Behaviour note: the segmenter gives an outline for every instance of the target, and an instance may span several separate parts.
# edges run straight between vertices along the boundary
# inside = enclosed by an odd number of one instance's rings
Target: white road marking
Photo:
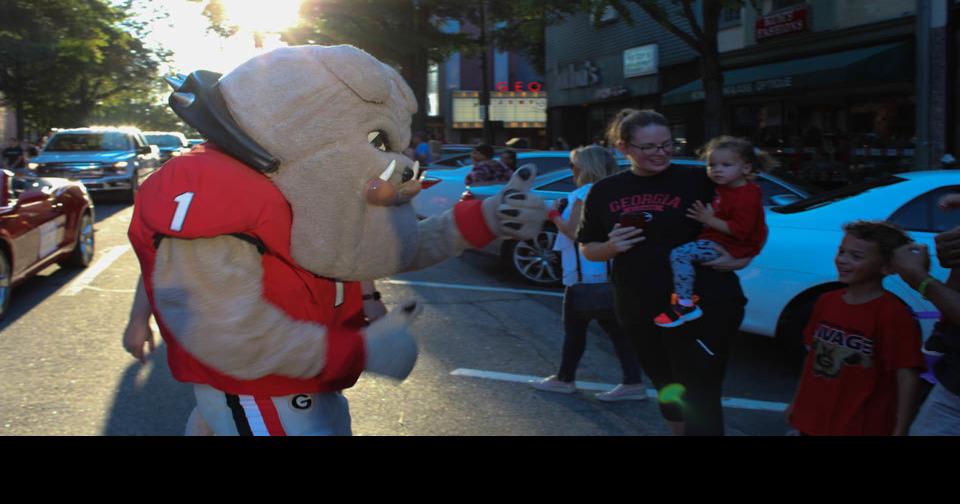
[[[459,290],[469,290],[487,292],[496,292],[539,295],[554,297],[563,297],[563,293],[559,292],[535,290],[515,289],[507,288],[476,286],[470,285],[448,284],[429,282],[412,281],[385,279],[383,280],[377,280],[377,283],[381,283],[397,285],[405,285],[414,286],[452,289]]]
[[[450,372],[454,376],[461,376],[519,383],[529,383],[542,379],[542,377],[461,368]],[[730,408],[777,412],[784,412],[788,405],[784,403],[738,398],[723,397],[722,406]],[[576,387],[583,390],[606,391],[611,390],[616,385],[592,382],[575,381]],[[657,398],[657,393],[652,387],[648,387],[647,392],[648,397]]]
[[[137,291],[134,289],[112,289],[96,287],[88,285],[82,288],[86,290],[91,290],[99,292],[120,293],[134,293]]]
[[[122,255],[132,248],[128,245],[121,245],[109,249],[91,266],[87,269],[78,277],[72,281],[60,295],[63,296],[75,296],[91,283],[97,276],[105,270]]]

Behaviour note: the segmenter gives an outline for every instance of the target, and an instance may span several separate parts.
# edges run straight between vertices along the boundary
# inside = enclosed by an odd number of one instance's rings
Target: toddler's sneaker
[[[648,398],[646,386],[642,383],[628,385],[624,384],[620,384],[609,391],[596,394],[598,400],[610,402],[632,400],[644,400]]]
[[[556,375],[553,375],[538,381],[531,382],[531,386],[539,390],[559,393],[570,394],[576,392],[576,385],[572,382],[566,382],[559,380]]]
[[[677,327],[687,322],[701,317],[703,313],[699,306],[695,304],[691,306],[684,306],[675,301],[671,306],[670,310],[659,315],[654,319],[654,323],[660,327],[669,328]]]

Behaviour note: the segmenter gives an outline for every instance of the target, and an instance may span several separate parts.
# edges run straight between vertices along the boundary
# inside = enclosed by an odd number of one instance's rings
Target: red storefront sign
[[[756,22],[756,38],[758,41],[789,34],[807,31],[810,26],[809,6],[804,5],[794,8],[781,11],[759,18]]]
[[[520,92],[527,91],[536,93],[541,91],[543,87],[540,83],[535,81],[529,82],[515,81],[517,82],[512,83],[512,90],[511,87],[511,83],[502,81],[496,84],[496,90],[499,92],[510,92],[508,91]]]

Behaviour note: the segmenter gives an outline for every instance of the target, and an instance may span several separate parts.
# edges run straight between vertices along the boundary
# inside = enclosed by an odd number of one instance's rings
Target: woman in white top
[[[592,318],[573,309],[569,287],[578,283],[599,283],[608,282],[608,263],[585,260],[578,252],[575,239],[582,212],[583,203],[593,183],[618,171],[618,164],[609,151],[599,146],[589,146],[576,149],[570,155],[574,181],[578,188],[565,199],[558,200],[554,211],[549,215],[559,232],[553,249],[561,252],[563,283],[566,287],[563,306],[564,339],[561,363],[557,374],[533,383],[534,387],[541,390],[564,393],[575,393],[575,372],[585,349],[587,328]],[[642,372],[635,352],[616,320],[611,305],[608,316],[595,319],[611,339],[623,372],[623,382],[610,391],[597,394],[598,399],[606,401],[641,400],[647,397],[645,387],[642,382]]]

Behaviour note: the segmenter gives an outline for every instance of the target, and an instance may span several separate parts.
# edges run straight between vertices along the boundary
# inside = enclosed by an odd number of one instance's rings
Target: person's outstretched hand
[[[930,264],[929,252],[926,245],[917,243],[908,243],[895,250],[891,262],[891,266],[895,273],[899,275],[905,282],[912,286],[922,282],[928,275]]]
[[[942,267],[950,269],[960,267],[960,227],[956,228],[936,235],[934,239],[936,247],[936,252],[938,260]]]

